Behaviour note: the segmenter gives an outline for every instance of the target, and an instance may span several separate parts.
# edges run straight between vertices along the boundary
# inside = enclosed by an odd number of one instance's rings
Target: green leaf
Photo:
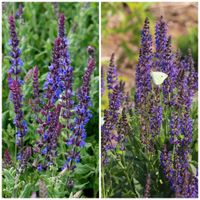
[[[197,172],[197,168],[191,163],[190,164],[190,169],[194,176],[196,176]]]
[[[141,197],[141,193],[143,189],[142,185],[141,185],[137,179],[133,178],[135,189],[136,194],[137,192],[138,197]]]
[[[82,189],[88,184],[89,184],[89,181],[85,182],[87,183],[80,184],[76,184],[74,188],[77,189],[81,190]]]
[[[31,195],[32,189],[33,187],[29,182],[25,187],[23,191],[21,193],[19,197],[20,198],[29,198]]]
[[[32,186],[29,182],[25,187],[21,194],[20,194],[19,198],[29,198],[31,195],[32,190]]]

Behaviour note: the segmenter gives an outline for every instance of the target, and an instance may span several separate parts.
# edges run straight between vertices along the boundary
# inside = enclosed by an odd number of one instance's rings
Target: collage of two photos
[[[2,198],[198,198],[198,2],[100,2],[2,2],[2,155]]]

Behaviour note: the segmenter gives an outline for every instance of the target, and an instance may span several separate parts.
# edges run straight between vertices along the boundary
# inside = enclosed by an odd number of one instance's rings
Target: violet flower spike
[[[72,118],[73,113],[74,101],[72,100],[73,94],[72,88],[73,74],[73,68],[71,65],[70,56],[68,50],[69,46],[67,38],[65,34],[65,16],[62,14],[61,13],[58,22],[58,34],[61,39],[61,48],[60,52],[61,54],[60,61],[60,65],[59,74],[61,82],[60,87],[64,92],[64,93],[61,98],[62,100],[62,107],[63,105],[62,113],[63,119],[64,117],[67,121],[67,128],[70,129],[72,128],[72,124],[70,121],[71,116]]]
[[[61,38],[65,37],[65,18],[64,14],[60,14],[58,24],[59,25],[58,28],[58,36]]]
[[[91,104],[89,93],[90,79],[93,71],[95,67],[94,51],[93,47],[88,47],[89,58],[87,68],[84,74],[83,78],[83,82],[81,87],[78,91],[78,99],[79,103],[78,104],[75,108],[75,112],[76,116],[74,122],[74,127],[72,128],[73,134],[67,141],[67,145],[71,146],[71,150],[68,154],[68,158],[64,166],[63,165],[63,170],[72,170],[76,167],[76,163],[80,161],[80,153],[79,148],[83,148],[85,145],[86,133],[85,126],[91,118],[92,116],[91,112],[88,108],[92,105]]]
[[[33,90],[34,102],[34,106],[33,110],[36,112],[39,112],[40,108],[40,98],[39,89],[38,74],[38,68],[36,65],[33,69]]]
[[[125,150],[124,143],[125,142],[126,142],[127,135],[129,134],[131,129],[129,125],[126,113],[126,109],[124,108],[123,107],[122,114],[122,115],[120,119],[119,118],[118,128],[117,126],[118,130],[118,135],[117,140],[120,145],[120,149],[123,150]]]
[[[27,124],[25,120],[24,119],[23,120],[24,116],[22,109],[22,96],[21,92],[20,85],[17,80],[12,80],[12,82],[9,86],[11,91],[13,104],[14,104],[14,110],[16,115],[14,121],[15,126],[17,127],[17,131],[16,133],[17,137],[17,141],[16,142],[21,149],[23,145],[23,138],[26,134],[28,130],[27,128]]]
[[[3,156],[3,160],[6,166],[11,166],[12,162],[12,160],[8,149],[7,148],[4,152]]]
[[[15,20],[13,16],[11,16],[9,17],[9,21],[10,37],[9,44],[11,47],[11,52],[9,54],[11,58],[10,61],[10,70],[9,68],[8,73],[14,76],[17,81],[21,84],[24,82],[21,80],[20,79],[19,74],[21,71],[21,67],[24,65],[22,59],[20,58],[21,52],[21,51],[18,46],[19,46],[19,41],[17,37],[16,29]]]
[[[19,3],[18,9],[15,16],[16,18],[17,19],[21,18],[23,14],[23,4],[21,3]]]
[[[109,108],[104,111],[104,123],[101,128],[102,137],[101,141],[102,151],[102,162],[103,164],[107,164],[109,161],[109,159],[107,155],[107,152],[111,150],[115,150],[120,138],[115,134],[114,135],[114,130],[116,129],[118,121],[119,115],[119,111],[121,103],[121,92],[119,86],[120,85],[116,85],[113,90],[109,97]]]
[[[58,138],[63,127],[59,121],[59,118],[61,110],[61,106],[59,103],[58,105],[52,108],[51,110],[47,110],[45,114],[46,116],[46,121],[42,123],[40,128],[43,127],[43,133],[41,136],[40,140],[35,148],[35,150],[38,149],[39,153],[45,157],[45,160],[41,163],[39,163],[37,167],[39,172],[40,171],[43,169],[46,169],[51,165],[54,163],[54,158],[56,157],[57,151],[57,146]]]
[[[168,29],[166,22],[164,21],[162,15],[159,20],[156,24],[155,29],[155,36],[156,52],[156,58],[160,59],[161,60],[164,58],[162,57],[164,54],[166,50],[167,38],[168,40],[167,35],[167,27]],[[162,70],[162,68],[165,66],[160,66]]]
[[[161,151],[160,157],[161,165],[163,169],[165,177],[169,180],[169,181],[172,188],[174,184],[174,180],[173,180],[175,173],[175,171],[173,167],[172,155],[171,154],[167,149],[166,145],[165,144],[162,153]]]
[[[109,100],[109,108],[104,111],[104,122],[101,128],[102,137],[101,141],[102,151],[102,164],[105,165],[109,162],[108,151],[112,150],[116,150],[117,144],[120,144],[121,140],[124,140],[119,135],[119,137],[113,132],[116,130],[118,123],[119,116],[120,112],[119,111],[121,106],[123,85],[118,82],[118,77],[116,69],[116,65],[114,63],[114,54],[112,54],[111,57],[107,72],[107,84],[109,92],[108,96]],[[121,147],[123,150],[123,145],[121,142]]]
[[[42,155],[46,158],[43,163],[39,163],[37,167],[39,171],[46,169],[54,163],[54,159],[56,155],[57,143],[58,137],[63,126],[60,124],[59,119],[62,107],[61,104],[54,104],[61,98],[60,96],[64,90],[64,84],[60,77],[60,72],[61,64],[60,66],[61,52],[61,42],[62,42],[61,38],[56,38],[55,43],[54,41],[53,57],[51,65],[49,67],[49,71],[47,75],[45,84],[44,85],[44,99],[43,106],[41,106],[40,112],[44,117],[44,119],[37,118],[37,121],[39,124],[38,132],[41,136],[39,141],[38,141],[34,150]],[[37,68],[35,72],[37,75]]]
[[[118,77],[116,65],[114,63],[114,52],[111,56],[108,69],[107,70],[107,84],[108,90],[112,90],[115,86],[117,83],[118,85]]]
[[[51,90],[51,103],[54,104],[59,98],[60,100],[60,96],[64,89],[64,87],[63,83],[60,79],[59,72],[60,66],[61,48],[61,38],[56,38],[55,43],[54,41],[53,57],[51,65],[49,67],[50,73],[49,71],[46,78],[46,82],[44,83],[44,87],[43,89],[48,91]],[[49,94],[45,94],[45,97],[48,98],[47,95]]]
[[[10,45],[12,49],[10,53],[9,54],[11,57],[10,62],[10,66],[11,64],[9,71],[8,69],[8,73],[13,74],[16,80],[18,80],[19,79],[19,82],[22,83],[22,81],[20,80],[18,76],[21,71],[21,67],[23,66],[23,62],[20,57],[21,53],[21,51],[18,46],[19,46],[19,41],[17,36],[16,29],[15,20],[13,16],[10,16],[9,18],[9,22],[10,36],[9,45]]]
[[[142,30],[141,43],[141,47],[139,55],[139,60],[138,64],[136,68],[136,85],[135,98],[136,108],[140,110],[142,105],[146,105],[148,95],[151,90],[151,82],[150,71],[152,63],[152,37],[150,33],[149,23],[149,19],[147,18],[146,17],[144,26]]]
[[[174,145],[180,144],[180,142],[179,138],[181,134],[181,121],[180,117],[179,117],[177,112],[173,112],[175,113],[172,113],[172,116],[170,122],[170,137],[171,135],[170,142],[172,144],[176,144]]]
[[[165,52],[163,53],[162,64],[162,68],[163,72],[167,74],[168,76],[168,78],[164,81],[162,89],[163,89],[163,91],[164,99],[163,99],[165,104],[168,105],[172,105],[174,104],[173,100],[174,90],[176,85],[175,85],[177,78],[178,74],[178,70],[177,61],[179,62],[177,59],[178,57],[172,53],[171,46],[171,37],[169,37],[166,44]]]

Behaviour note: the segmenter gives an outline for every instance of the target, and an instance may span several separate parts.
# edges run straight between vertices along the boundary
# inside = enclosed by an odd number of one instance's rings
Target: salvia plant
[[[15,129],[15,155],[13,160],[10,154],[11,149],[7,148],[4,152],[3,157],[4,163],[3,167],[4,191],[3,193],[5,197],[36,197],[67,197],[77,195],[76,191],[81,197],[82,193],[81,189],[90,182],[84,182],[84,177],[80,182],[75,178],[81,174],[89,177],[94,174],[87,175],[83,170],[85,165],[81,163],[83,157],[88,158],[86,151],[87,142],[86,144],[87,132],[86,127],[88,123],[92,118],[92,98],[90,97],[91,81],[96,65],[95,59],[96,55],[94,47],[90,46],[84,51],[88,56],[88,60],[85,71],[82,72],[82,83],[78,89],[74,89],[73,85],[76,80],[74,73],[74,67],[72,66],[69,51],[70,47],[65,28],[66,19],[64,14],[59,13],[58,20],[57,36],[54,41],[52,51],[51,62],[48,67],[44,82],[42,88],[39,77],[41,66],[34,66],[24,78],[23,74],[24,63],[21,57],[24,53],[20,48],[20,39],[18,35],[18,30],[16,26],[16,21],[23,16],[23,7],[20,2],[16,16],[12,15],[8,17],[9,31],[10,38],[8,42],[10,47],[9,59],[10,67],[7,73],[7,81],[10,93],[9,98],[14,112],[13,125]],[[24,106],[26,101],[26,97],[23,93],[24,87],[28,87],[27,80],[30,80],[31,84],[32,98],[28,100],[31,106],[29,108],[33,118],[29,125],[30,119],[26,118]],[[38,180],[33,179],[28,183],[29,175],[24,183],[21,182],[28,172],[34,173]],[[27,136],[34,126],[34,139],[31,144],[27,142]],[[95,197],[98,191],[93,191]],[[91,176],[94,180],[96,176]],[[88,163],[87,168],[91,167]],[[59,152],[61,148],[63,152]],[[90,169],[92,173],[94,169]],[[35,185],[31,181],[35,181]],[[10,185],[11,188],[7,190]],[[27,181],[27,184],[23,184]]]
[[[195,145],[197,134],[196,120],[197,108],[197,104],[194,99],[198,88],[198,75],[195,69],[190,49],[187,56],[182,56],[180,51],[173,52],[171,42],[171,38],[167,33],[168,27],[162,16],[155,25],[155,45],[153,45],[153,39],[150,31],[149,20],[147,17],[141,32],[141,42],[138,63],[136,67],[136,81],[134,93],[134,99],[124,92],[124,83],[119,81],[116,65],[114,63],[114,53],[111,57],[106,75],[109,105],[104,111],[102,129],[101,127],[102,137],[101,139],[102,151],[101,163],[102,167],[102,197],[165,197],[198,198],[198,183],[197,160],[195,152]]]

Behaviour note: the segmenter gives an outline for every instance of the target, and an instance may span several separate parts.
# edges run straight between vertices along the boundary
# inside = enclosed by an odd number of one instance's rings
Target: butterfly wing
[[[150,74],[155,85],[161,85],[168,76],[168,75],[162,72],[151,72]]]

